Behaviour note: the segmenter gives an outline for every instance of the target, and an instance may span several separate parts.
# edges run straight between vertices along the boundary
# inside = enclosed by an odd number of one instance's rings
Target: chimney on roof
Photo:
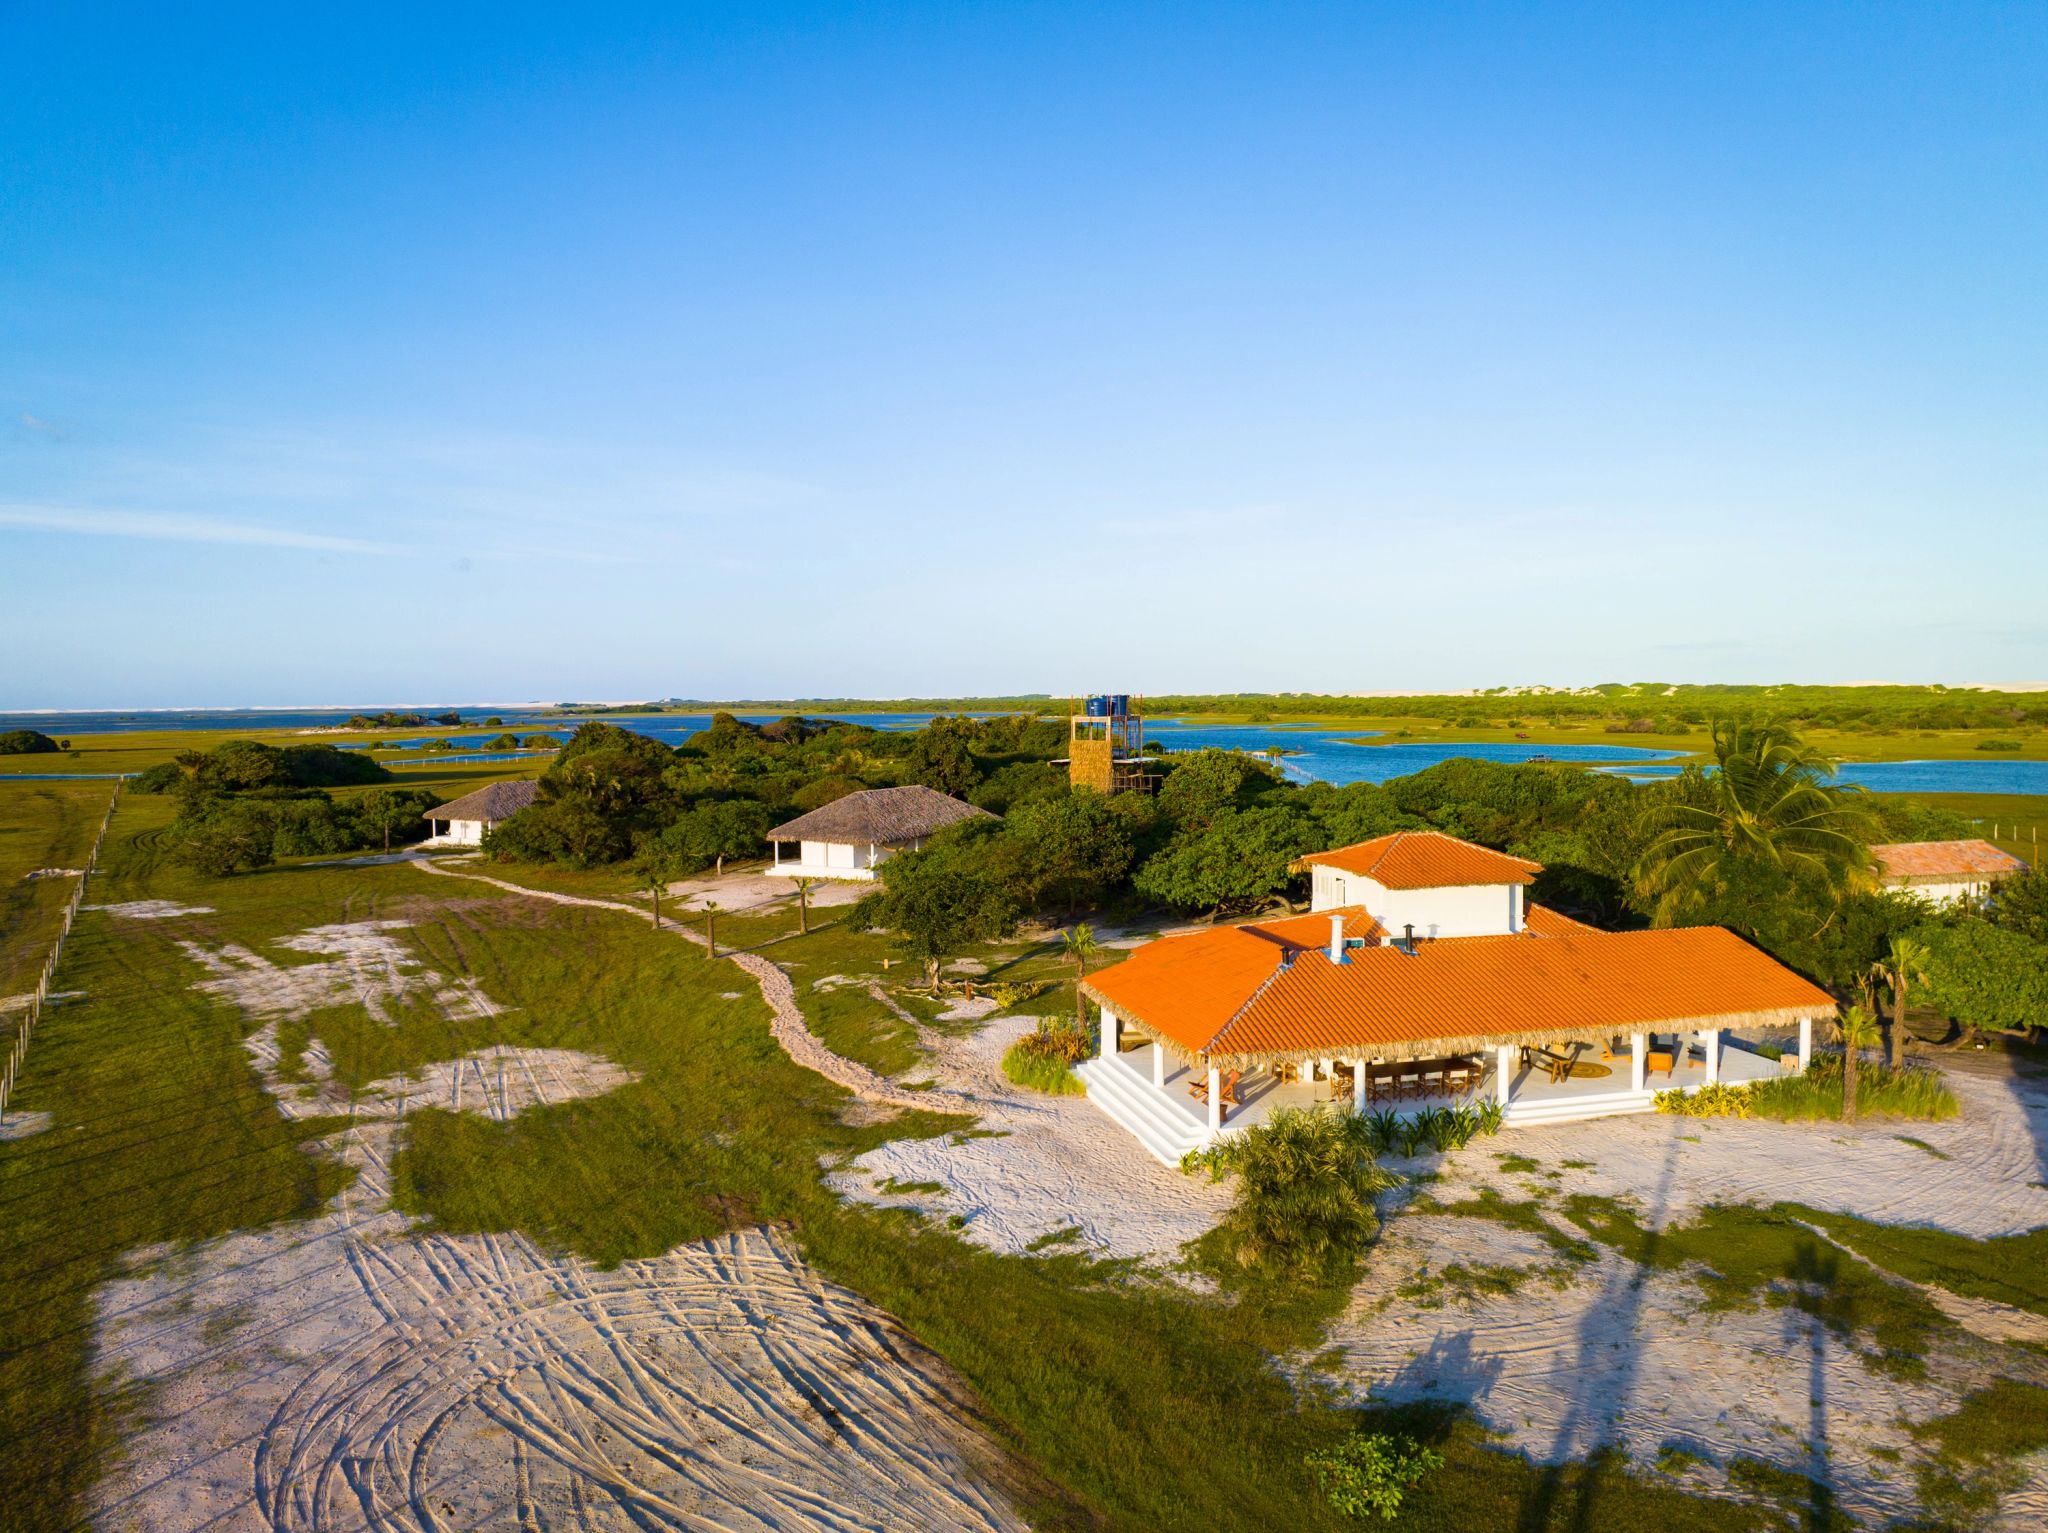
[[[1332,912],[1331,917],[1330,943],[1328,953],[1329,961],[1334,965],[1342,965],[1345,961],[1344,915],[1340,912]]]
[[[1397,944],[1403,952],[1410,956],[1415,956],[1417,950],[1414,935],[1414,927],[1412,923],[1404,923],[1404,938],[1401,943]]]

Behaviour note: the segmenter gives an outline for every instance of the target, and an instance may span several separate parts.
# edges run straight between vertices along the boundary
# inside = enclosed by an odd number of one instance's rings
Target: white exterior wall
[[[477,820],[439,821],[440,830],[435,838],[444,844],[471,845],[480,845],[488,823]]]
[[[1893,886],[1898,891],[1917,898],[1939,907],[1952,905],[1967,899],[1980,900],[1992,894],[1995,885],[1989,880],[1917,884],[1909,886]]]
[[[1457,886],[1428,889],[1392,890],[1367,877],[1319,865],[1312,868],[1312,912],[1360,903],[1396,937],[1412,922],[1419,937],[1449,937],[1510,934],[1522,929],[1525,891],[1520,884]]]

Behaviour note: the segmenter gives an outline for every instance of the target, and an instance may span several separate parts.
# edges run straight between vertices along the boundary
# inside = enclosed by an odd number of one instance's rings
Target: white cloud
[[[0,529],[44,531],[75,535],[226,545],[269,547],[364,555],[391,555],[409,552],[400,546],[193,514],[107,510],[0,502]]]

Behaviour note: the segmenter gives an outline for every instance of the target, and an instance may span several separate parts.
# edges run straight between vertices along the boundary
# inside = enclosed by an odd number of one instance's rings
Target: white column
[[[1221,1081],[1221,1073],[1218,1067],[1212,1062],[1207,1071],[1208,1097],[1208,1129],[1212,1136],[1219,1132],[1222,1124]]]
[[[1101,1011],[1101,1055],[1106,1060],[1113,1060],[1118,1052],[1119,1022],[1117,1016],[1111,1008],[1103,1007]]]
[[[1803,1016],[1799,1021],[1797,1061],[1798,1071],[1801,1075],[1809,1069],[1811,1058],[1813,1019]]]
[[[1711,1086],[1719,1082],[1720,1047],[1720,1034],[1717,1028],[1702,1031],[1701,1035],[1705,1062],[1705,1083]]]
[[[1163,1088],[1165,1083],[1166,1069],[1164,1048],[1162,1042],[1156,1040],[1152,1046],[1152,1076],[1154,1088]]]
[[[1633,1033],[1631,1037],[1631,1091],[1640,1092],[1646,1088],[1646,1062],[1647,1040],[1643,1033]]]
[[[780,841],[771,841],[772,854],[772,858],[774,866],[779,869],[780,859]]]
[[[1510,1083],[1514,1069],[1515,1047],[1503,1045],[1496,1048],[1496,1093],[1499,1104],[1504,1108],[1508,1105],[1510,1096]]]
[[[1367,1077],[1368,1063],[1364,1058],[1353,1060],[1354,1076],[1354,1112],[1362,1113],[1366,1110],[1367,1098]]]

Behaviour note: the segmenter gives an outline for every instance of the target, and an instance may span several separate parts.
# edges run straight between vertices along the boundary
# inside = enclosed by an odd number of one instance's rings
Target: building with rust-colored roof
[[[1324,1100],[1351,1106],[1497,1102],[1506,1122],[1548,1121],[1650,1110],[1656,1090],[1764,1080],[1802,1067],[1810,1056],[1812,1020],[1832,1014],[1832,997],[1721,927],[1606,933],[1525,901],[1540,865],[1435,833],[1405,833],[1302,859],[1315,876],[1312,914],[1165,936],[1088,979],[1083,990],[1102,1010],[1104,1051],[1081,1070],[1092,1098],[1165,1161],[1292,1103]],[[1799,1040],[1789,1061],[1756,1046],[1772,1035]]]
[[[1982,839],[1879,844],[1871,848],[1884,887],[1905,892],[1940,906],[1989,896],[1999,881],[2028,872],[2030,864]]]

